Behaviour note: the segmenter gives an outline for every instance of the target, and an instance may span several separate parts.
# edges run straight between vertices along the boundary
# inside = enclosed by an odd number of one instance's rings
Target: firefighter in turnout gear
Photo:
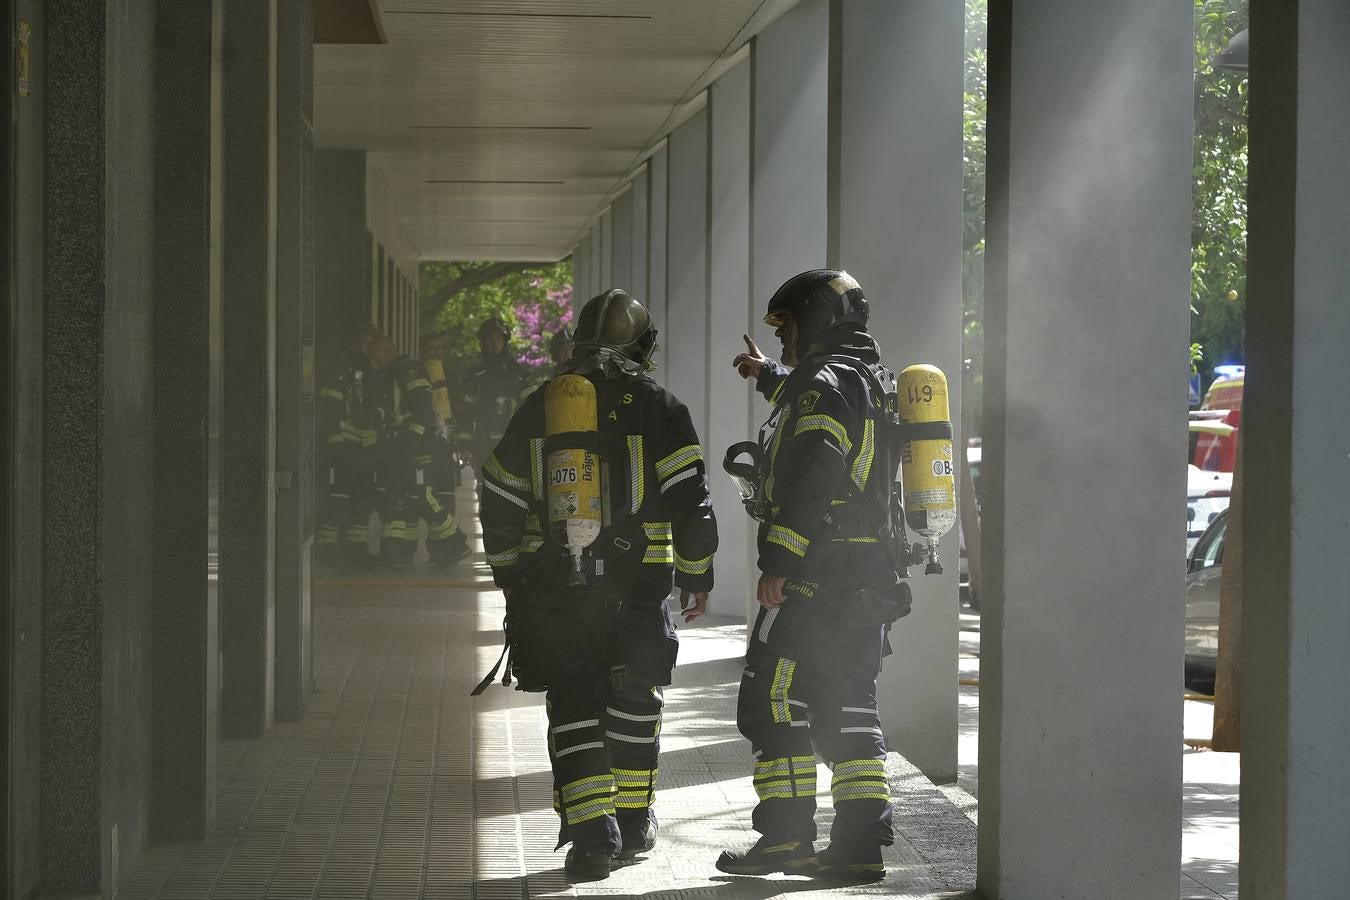
[[[449,450],[436,432],[431,383],[421,361],[398,353],[391,339],[381,335],[374,343],[371,356],[380,376],[382,419],[378,479],[383,527],[381,538],[381,559],[387,563],[410,563],[417,549],[419,520],[428,522],[427,551],[432,564],[453,565],[469,553],[467,539],[457,526],[454,515],[454,478]]]
[[[814,270],[789,279],[770,300],[766,319],[782,342],[784,366],[765,357],[747,335],[747,350],[732,363],[774,406],[761,436],[763,491],[758,539],[760,609],[751,635],[738,700],[738,728],[752,743],[757,802],[752,825],[762,836],[749,851],[725,851],[716,863],[721,872],[752,875],[785,872],[852,881],[874,881],[884,877],[881,847],[892,843],[892,811],[885,768],[886,750],[877,704],[877,678],[883,656],[889,653],[887,615],[875,616],[875,605],[907,602],[908,587],[899,581],[889,533],[892,485],[877,445],[888,436],[885,394],[878,386],[894,378],[880,363],[878,343],[866,332],[869,307],[857,282],[840,270]],[[835,817],[827,849],[814,851],[817,754],[830,766]]]
[[[687,408],[647,375],[656,336],[645,307],[621,290],[610,290],[588,301],[577,324],[575,353],[558,377],[529,396],[482,467],[481,516],[487,557],[496,582],[506,593],[510,668],[524,690],[547,690],[549,752],[554,775],[554,806],[561,820],[559,847],[571,842],[565,870],[574,881],[607,878],[613,860],[628,860],[653,847],[657,821],[651,811],[656,781],[664,686],[670,684],[678,645],[665,602],[674,582],[686,622],[704,613],[713,581],[712,557],[717,545],[716,524],[705,476],[704,457]],[[550,505],[560,482],[576,479],[565,466],[557,469],[558,448],[585,445],[585,451],[562,449],[561,459],[581,459],[592,468],[598,458],[604,500],[603,528],[582,549],[572,531],[557,527],[558,515],[585,516],[571,493],[572,506]],[[556,422],[597,422],[597,431],[557,435]],[[567,519],[565,525],[586,525],[581,519]]]
[[[375,507],[373,478],[376,432],[373,421],[375,404],[371,389],[373,368],[368,354],[378,331],[367,322],[360,330],[353,346],[346,348],[337,364],[325,366],[319,380],[318,423],[318,472],[324,495],[316,544],[320,562],[333,565],[359,564],[369,560],[368,541],[369,514]]]
[[[508,423],[524,397],[533,387],[524,368],[513,356],[510,349],[511,330],[501,319],[494,316],[481,323],[478,330],[480,357],[465,373],[464,393],[457,405],[455,428],[457,447],[469,455],[475,468],[481,467],[492,449],[502,437]]]

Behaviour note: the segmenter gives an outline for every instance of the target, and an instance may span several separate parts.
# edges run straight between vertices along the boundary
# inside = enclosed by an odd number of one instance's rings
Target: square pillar
[[[1012,900],[1091,896],[1154,900],[1177,898],[1180,855],[1183,567],[1173,564],[1182,546],[1189,323],[1193,45],[1192,7],[1167,0],[1123,0],[1110,4],[1033,0],[990,8],[984,469],[985,589],[982,606],[979,850],[978,887],[984,897]]]
[[[670,186],[666,348],[667,388],[688,407],[696,430],[710,459],[712,451],[708,446],[708,353],[707,236],[708,121],[706,111],[699,111],[670,136]]]
[[[276,495],[276,703],[278,720],[298,721],[312,689],[312,578],[315,525],[315,257],[312,4],[283,4],[277,6],[277,240],[276,273],[277,309],[277,391],[276,408],[278,491]],[[405,315],[403,346],[407,349],[411,336],[411,317]],[[399,275],[401,305],[408,307],[407,282]]]
[[[665,368],[667,357],[664,346],[668,336],[667,297],[669,222],[668,218],[669,204],[669,141],[656,151],[649,160],[648,242],[649,246],[646,301],[658,331],[658,347],[652,358],[658,367],[653,375],[663,385],[668,384],[668,373]]]
[[[750,291],[750,64],[746,61],[722,75],[709,89],[708,267],[707,278],[709,349],[707,364],[710,402],[708,428],[705,440],[712,497],[719,520],[719,549],[716,559],[717,611],[753,621],[757,577],[753,521],[745,514],[735,485],[721,472],[720,462],[730,444],[755,438],[755,412],[765,419],[762,398],[746,393],[745,383],[729,363],[745,347],[740,336],[750,331],[755,303]]]
[[[155,492],[151,666],[153,740],[150,808],[152,836],[165,840],[202,840],[214,818],[219,679],[218,586],[211,560],[218,557],[219,482],[212,476],[220,460],[220,320],[221,148],[221,0],[202,5],[160,0],[155,5],[154,69],[156,125],[154,297],[155,420],[178,426],[156,428],[154,452]]]
[[[593,296],[590,283],[590,257],[591,249],[589,233],[581,238],[573,254],[573,304],[575,313],[579,314],[581,308],[588,299]]]
[[[1342,807],[1350,789],[1344,751],[1350,740],[1350,710],[1343,695],[1350,676],[1345,640],[1350,633],[1350,603],[1346,603],[1344,549],[1350,542],[1350,409],[1344,400],[1344,349],[1350,338],[1350,260],[1345,251],[1350,231],[1350,186],[1343,172],[1344,147],[1350,139],[1350,56],[1350,8],[1338,0],[1302,0],[1294,5],[1252,4],[1247,332],[1248,362],[1242,425],[1244,468],[1241,706],[1241,895],[1276,900],[1344,895],[1350,882],[1350,828]]]
[[[222,656],[221,731],[227,737],[260,737],[275,719],[275,624],[277,311],[276,282],[277,231],[276,134],[277,0],[239,0],[228,5],[224,19],[224,208],[223,267],[224,381],[220,591]]]
[[[591,248],[589,281],[591,288],[592,296],[596,295],[610,287],[607,276],[603,274],[602,259],[603,261],[601,221],[597,219],[592,225],[590,233],[590,244]]]
[[[614,200],[611,210],[612,218],[612,268],[613,286],[637,294],[636,290],[633,286],[633,191],[631,187]]]
[[[916,362],[937,365],[948,377],[951,422],[959,426],[961,387],[961,302],[963,19],[960,3],[896,3],[891,0],[847,0],[834,30],[837,76],[841,80],[838,141],[838,263],[859,280],[872,305],[869,329],[881,344],[884,361],[897,372]],[[958,533],[955,527],[940,541],[943,575],[924,575],[922,566],[911,568],[912,612],[893,627],[890,637],[895,653],[884,662],[878,699],[888,744],[936,782],[957,779]],[[956,434],[953,449],[963,446],[964,435]]]
[[[648,279],[649,257],[649,224],[650,182],[649,167],[644,166],[633,179],[629,196],[632,204],[631,227],[631,273],[629,283],[635,296],[645,304],[649,303]]]

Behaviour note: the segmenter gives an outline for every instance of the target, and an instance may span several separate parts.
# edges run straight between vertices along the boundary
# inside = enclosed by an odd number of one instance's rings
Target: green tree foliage
[[[965,15],[965,49],[963,127],[963,180],[962,333],[963,372],[961,381],[964,435],[970,437],[982,434],[984,367],[984,332],[983,327],[984,283],[987,60],[987,0],[967,0]]]
[[[1212,365],[1243,362],[1245,353],[1248,127],[1248,81],[1245,74],[1214,69],[1212,58],[1226,47],[1232,36],[1248,26],[1247,0],[1194,0],[1196,57],[1192,251],[1192,340],[1204,345],[1206,360],[1201,372],[1206,382],[1212,379]]]
[[[512,345],[523,364],[537,366],[548,358],[548,344],[553,332],[571,322],[572,261],[570,257],[556,263],[503,263],[482,261],[424,262],[420,267],[422,334],[443,335],[446,361],[453,371],[466,365],[478,355],[477,329],[482,321],[496,315],[513,329]]]

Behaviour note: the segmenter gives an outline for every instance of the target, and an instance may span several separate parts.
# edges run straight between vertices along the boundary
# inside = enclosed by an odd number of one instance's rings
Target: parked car
[[[1233,477],[1231,472],[1218,472],[1201,470],[1194,465],[1188,465],[1187,503],[1187,534],[1186,553],[1188,559],[1201,536],[1210,525],[1229,505]]]
[[[1196,542],[1188,558],[1185,592],[1185,683],[1188,688],[1210,694],[1213,690],[1218,651],[1220,588],[1224,545],[1229,517],[1228,509],[1218,513]]]

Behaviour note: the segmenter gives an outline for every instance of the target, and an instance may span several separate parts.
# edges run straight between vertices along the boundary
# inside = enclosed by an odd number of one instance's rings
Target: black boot
[[[814,863],[801,872],[812,877],[834,881],[857,883],[879,882],[886,876],[880,845],[832,844],[816,855]]]
[[[747,851],[724,850],[716,862],[716,869],[729,874],[744,875],[764,875],[776,873],[803,874],[800,869],[811,864],[815,856],[812,842],[795,840],[783,841],[767,837],[762,837]]]
[[[614,859],[628,861],[640,854],[651,851],[656,846],[658,825],[654,815],[649,813],[648,817],[636,823],[621,825],[622,847],[614,853]]]
[[[602,846],[592,846],[584,848],[575,843],[569,848],[565,862],[565,875],[570,883],[576,883],[596,881],[607,879],[610,874],[612,851]]]

